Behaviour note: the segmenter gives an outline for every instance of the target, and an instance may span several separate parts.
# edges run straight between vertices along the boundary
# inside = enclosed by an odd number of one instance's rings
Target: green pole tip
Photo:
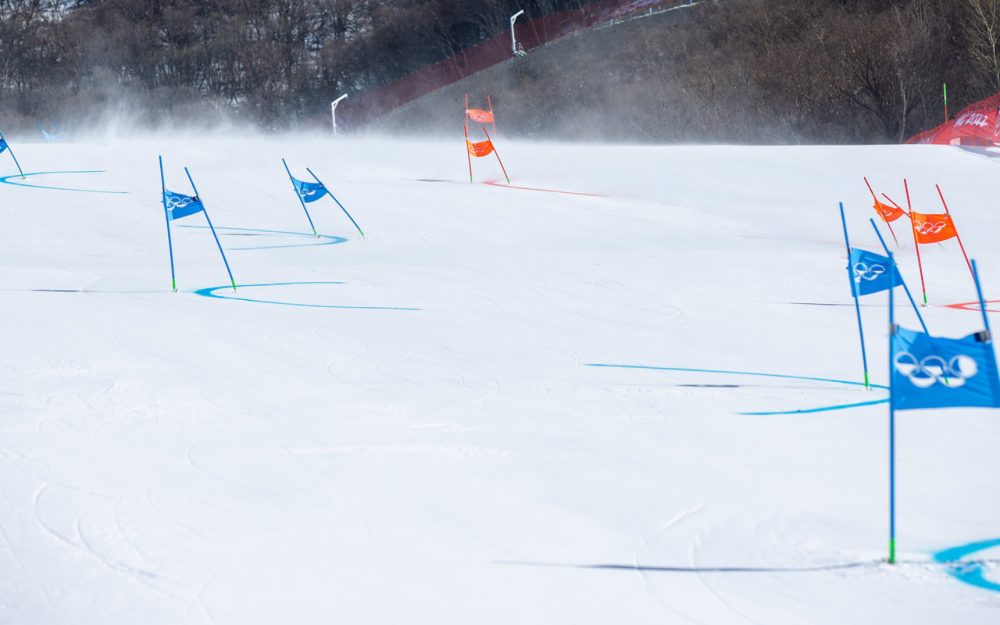
[[[237,287],[235,281],[236,280],[231,280],[231,284],[233,289],[234,289],[234,292],[237,291]]]
[[[870,383],[869,374],[866,372],[864,376],[864,382],[866,390],[870,390]]]
[[[888,560],[889,564],[896,564],[896,550],[895,539],[890,539],[889,546],[889,556]]]

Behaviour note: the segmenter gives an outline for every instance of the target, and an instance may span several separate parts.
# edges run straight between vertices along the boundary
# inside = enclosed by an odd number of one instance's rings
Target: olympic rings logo
[[[873,281],[877,279],[881,276],[886,273],[886,269],[883,265],[877,264],[868,265],[867,263],[859,262],[854,265],[853,269],[856,283],[861,283],[862,280]]]
[[[167,209],[171,211],[177,208],[184,208],[190,205],[196,201],[196,199],[191,197],[179,195],[168,195],[165,200]]]
[[[925,222],[915,222],[914,227],[919,234],[925,235],[938,234],[949,226],[947,221],[931,222],[927,221]]]
[[[300,197],[304,199],[316,195],[320,190],[317,188],[310,189],[302,188],[299,192]]]
[[[956,356],[947,361],[942,357],[935,355],[927,356],[918,361],[915,356],[905,351],[897,354],[894,361],[895,370],[902,375],[907,377],[914,386],[923,389],[930,388],[938,382],[948,388],[957,388],[961,387],[978,373],[978,366],[975,360],[969,356],[961,355]]]

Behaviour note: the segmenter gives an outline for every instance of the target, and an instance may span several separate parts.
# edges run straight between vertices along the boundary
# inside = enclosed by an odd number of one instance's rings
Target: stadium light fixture
[[[337,134],[336,111],[337,105],[349,96],[345,93],[335,100],[331,102],[331,108],[332,128],[335,135]]]
[[[514,29],[515,23],[518,17],[524,14],[524,10],[520,10],[510,18],[510,22],[512,46],[512,52],[514,56],[524,56],[525,52],[521,49],[519,50]]]

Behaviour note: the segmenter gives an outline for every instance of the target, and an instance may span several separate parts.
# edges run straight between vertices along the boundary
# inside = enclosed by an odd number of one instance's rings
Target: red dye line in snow
[[[979,301],[974,301],[972,302],[962,303],[947,305],[944,307],[960,310],[966,310],[968,311],[979,312]],[[986,300],[987,307],[991,304],[1000,304],[1000,300]],[[987,308],[987,312],[1000,313],[1000,310]]]
[[[593,197],[606,197],[606,196],[599,194],[581,192],[565,191],[561,190],[537,188],[520,186],[505,184],[498,181],[488,181],[483,184],[492,186],[520,190],[571,195]]]

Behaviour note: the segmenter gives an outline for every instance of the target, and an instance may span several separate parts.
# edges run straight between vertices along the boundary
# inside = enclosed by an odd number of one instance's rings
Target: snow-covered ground
[[[973,551],[964,570],[933,562],[941,550],[1000,538],[1000,413],[980,409],[902,413],[899,422],[899,565],[887,566],[887,415],[884,391],[859,388],[860,356],[836,202],[845,201],[854,243],[878,251],[863,174],[898,201],[907,175],[918,210],[939,210],[933,183],[941,182],[969,253],[979,260],[987,295],[1000,293],[1000,164],[947,147],[786,148],[568,146],[498,142],[515,185],[600,194],[590,197],[469,184],[462,143],[173,136],[69,145],[13,144],[27,172],[105,171],[8,178],[9,183],[127,192],[85,193],[0,183],[0,624],[270,623],[603,624],[996,623],[1000,615],[998,548]],[[978,313],[943,307],[975,299],[972,281],[954,241],[924,249],[932,332],[957,336],[982,328]],[[166,159],[168,188],[188,192],[182,166],[190,166],[241,286],[235,295],[200,214],[174,223],[179,293],[171,291],[156,155]],[[369,235],[362,240],[331,201],[309,206],[324,238],[313,239],[280,162],[283,155],[302,178],[308,165],[327,182]],[[874,382],[886,382],[886,300],[872,295],[862,307]],[[912,240],[900,225],[902,273],[920,293]],[[475,162],[477,181],[498,179],[495,162]],[[1,155],[0,175],[16,173],[7,155]],[[917,326],[900,296],[900,321]]]

